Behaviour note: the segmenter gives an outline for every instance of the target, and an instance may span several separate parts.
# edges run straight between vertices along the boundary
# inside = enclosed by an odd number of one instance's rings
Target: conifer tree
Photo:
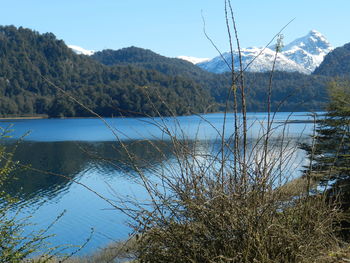
[[[314,143],[313,147],[304,145],[304,147],[307,151],[312,162],[308,172],[322,181],[328,182],[335,180],[341,180],[345,179],[350,180],[350,82],[332,82],[329,86],[330,101],[325,116],[322,116],[318,122]]]

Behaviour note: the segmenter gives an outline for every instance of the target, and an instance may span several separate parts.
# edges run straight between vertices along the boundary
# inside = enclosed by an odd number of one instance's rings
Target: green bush
[[[40,257],[36,262],[45,262],[57,251],[53,248],[49,248],[48,244],[46,240],[49,236],[46,234],[48,229],[26,232],[27,227],[31,226],[30,219],[31,216],[25,217],[19,217],[22,208],[17,199],[10,196],[4,191],[2,186],[11,180],[15,180],[13,173],[16,169],[19,169],[18,163],[13,161],[13,151],[9,151],[3,142],[0,146],[0,262],[7,263],[12,263],[28,261],[28,258],[41,254],[45,257]],[[1,128],[0,140],[6,140],[9,136],[9,130]]]

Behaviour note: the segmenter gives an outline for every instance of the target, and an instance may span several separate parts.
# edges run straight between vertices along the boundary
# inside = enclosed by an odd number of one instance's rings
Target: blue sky
[[[224,13],[224,0],[56,0],[0,0],[1,11],[0,20],[1,25],[11,25],[27,27],[40,32],[53,32],[59,39],[63,39],[68,44],[77,45],[86,49],[99,50],[108,48],[115,49],[131,46],[131,45],[150,49],[163,55],[172,57],[183,55],[201,57],[215,57],[217,53],[203,34],[202,9],[206,22],[206,29],[208,33],[222,51],[227,51],[228,47]],[[263,46],[291,19],[296,18],[284,32],[284,39],[285,43],[307,34],[309,30],[316,29],[326,36],[333,46],[340,46],[350,41],[350,24],[349,20],[350,0],[286,0],[282,1],[272,0],[232,0],[242,47],[255,46]]]

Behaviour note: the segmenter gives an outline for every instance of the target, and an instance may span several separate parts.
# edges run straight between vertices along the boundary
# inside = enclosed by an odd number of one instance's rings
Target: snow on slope
[[[208,61],[211,59],[207,58],[200,58],[188,56],[178,56],[177,58],[190,62],[194,64],[196,64]]]
[[[315,68],[321,64],[324,58],[329,52],[333,50],[333,48],[327,40],[322,34],[315,30],[311,30],[308,35],[297,39],[285,46],[283,50],[283,54],[290,59],[301,65],[311,74],[315,69]]]
[[[257,72],[263,72],[270,71],[272,68],[275,55],[275,52],[268,48],[264,50],[262,48],[250,47],[252,48],[241,49],[242,57],[242,63],[244,68],[248,66],[249,63],[251,63],[247,69],[248,71]],[[275,66],[276,70],[289,71],[296,71],[300,72],[307,73],[305,69],[301,66],[287,58],[286,56],[280,53],[277,57]],[[229,66],[224,62],[220,56],[207,62],[201,63],[197,65],[208,71],[217,73],[221,73],[225,72],[230,71]],[[239,67],[238,53],[236,50],[233,55],[234,59],[235,68],[238,69]],[[231,56],[229,52],[222,55],[230,66]],[[250,62],[255,59],[252,63]]]
[[[87,50],[81,47],[73,45],[69,45],[67,46],[71,49],[77,54],[82,55],[80,54],[84,55],[88,55],[89,56],[94,54],[96,52],[92,50]]]
[[[282,48],[282,52],[278,54],[275,70],[287,71],[291,72],[295,71],[307,74],[312,73],[316,67],[320,65],[324,58],[333,48],[324,36],[315,30],[311,30],[306,36],[297,39]],[[245,68],[255,57],[255,59],[246,70],[256,72],[265,72],[271,70],[275,54],[275,47],[272,46],[265,49],[255,47],[243,49],[241,51],[243,64]],[[210,72],[219,73],[225,72],[230,70],[226,63],[218,56],[206,62],[198,63],[198,66]],[[238,58],[238,53],[236,50],[234,53],[235,69],[239,67]],[[231,53],[224,53],[223,55],[228,62],[231,61]]]

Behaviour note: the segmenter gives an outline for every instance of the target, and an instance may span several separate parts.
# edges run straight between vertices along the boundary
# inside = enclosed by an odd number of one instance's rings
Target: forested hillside
[[[41,34],[28,29],[7,26],[0,28],[0,116],[22,116],[45,115],[56,117],[92,116],[89,112],[71,100],[69,96],[76,98],[83,104],[103,116],[133,116],[180,115],[223,110],[232,78],[229,73],[221,74],[209,73],[190,63],[180,59],[164,57],[149,50],[133,47],[115,51],[107,50],[95,53],[92,57],[76,54],[61,40],[57,40],[52,33]],[[327,98],[326,88],[329,78],[325,76],[311,76],[298,73],[275,72],[273,76],[273,109],[283,111],[297,111],[322,110]],[[247,90],[247,105],[249,111],[266,111],[266,97],[270,75],[269,73],[245,73],[245,82]],[[60,89],[65,91],[65,95]]]
[[[135,47],[131,47],[118,50],[105,50],[94,54],[92,58],[106,65],[131,65],[148,69],[154,69],[170,76],[175,75],[194,80],[204,88],[209,91],[216,101],[221,105],[220,109],[223,110],[226,100],[231,78],[230,73],[218,74],[211,73],[204,70],[195,65],[177,58],[168,58],[157,54],[149,50]],[[328,98],[326,87],[329,80],[327,77],[311,76],[299,73],[287,72],[274,72],[273,77],[273,88],[272,105],[274,110],[295,111],[322,110]],[[269,83],[270,73],[257,73],[245,72],[245,82],[248,90],[247,101],[248,111],[266,111],[266,96]]]
[[[312,76],[294,72],[283,72],[277,71],[273,73],[272,82],[272,109],[280,111],[317,111],[324,110],[326,104],[328,100],[327,86],[330,78],[319,76]],[[267,90],[269,85],[270,73],[247,73],[245,80],[248,92],[247,105],[248,109],[255,111],[266,111]]]
[[[128,65],[132,64],[139,67],[156,70],[164,74],[173,76],[175,75],[179,75],[190,78],[195,80],[199,80],[203,78],[207,78],[207,75],[215,76],[215,74],[207,72],[187,61],[181,59],[162,56],[150,50],[134,47],[130,47],[117,50],[111,50],[109,49],[94,53],[91,57],[95,60],[105,65],[111,66],[116,65]]]
[[[340,77],[344,77],[349,78],[350,76],[350,43],[348,43],[341,47],[339,47],[335,49],[326,56],[324,60],[319,67],[315,70],[314,74],[327,76]]]
[[[74,102],[47,81],[49,81],[76,98],[82,103],[103,116],[129,116],[150,115],[189,114],[193,112],[204,112],[212,102],[210,95],[193,81],[176,76],[168,76],[157,71],[138,68],[133,66],[123,66],[107,67],[86,56],[78,56],[68,48],[62,40],[57,40],[53,33],[40,34],[31,30],[12,26],[0,27],[0,114],[3,116],[47,114],[51,117],[65,116],[69,117],[76,116],[91,116],[90,113]]]

